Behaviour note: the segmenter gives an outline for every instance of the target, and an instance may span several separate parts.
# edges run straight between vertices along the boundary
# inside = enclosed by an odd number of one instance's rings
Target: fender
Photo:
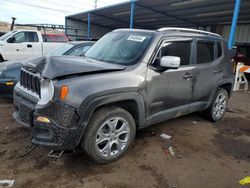
[[[205,109],[209,107],[212,102],[213,99],[218,89],[219,88],[223,85],[226,84],[230,84],[232,85],[231,90],[229,94],[229,98],[232,92],[234,83],[234,79],[232,78],[226,78],[225,80],[225,78],[221,80],[216,83],[216,87],[214,87],[214,89],[209,99],[209,101],[208,101]]]
[[[234,83],[234,77],[230,78],[225,78],[227,79],[223,78],[225,79],[219,81],[217,84],[217,89],[221,86],[225,84],[231,84],[232,85],[231,89],[229,93],[229,97],[230,97],[233,89]]]
[[[120,102],[124,101],[129,100],[135,101],[138,107],[138,129],[142,128],[145,126],[146,122],[146,114],[144,101],[142,95],[138,92],[123,92],[121,93],[116,93],[100,96],[98,97],[94,96],[90,96],[85,99],[81,105],[77,112],[80,118],[79,119],[77,127],[81,127],[81,130],[80,130],[82,134],[78,142],[80,143],[80,141],[84,133],[90,119],[95,110],[99,107],[103,105],[112,103],[116,102]]]

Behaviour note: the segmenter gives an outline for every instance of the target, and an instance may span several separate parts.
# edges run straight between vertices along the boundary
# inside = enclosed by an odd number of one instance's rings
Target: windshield
[[[17,32],[18,31],[12,31],[10,32],[9,32],[0,37],[1,42],[2,41],[6,39],[13,34]]]
[[[138,32],[134,32],[130,31],[132,32],[114,32],[107,34],[99,40],[96,44],[91,47],[89,51],[84,55],[87,57],[92,58],[98,60],[112,63],[117,64],[129,65],[134,64],[141,58],[147,48],[148,47],[153,35],[152,33]]]
[[[54,50],[50,51],[45,55],[47,56],[59,56],[63,55],[69,50],[73,47],[74,47],[74,45],[69,43],[65,44],[54,49]]]

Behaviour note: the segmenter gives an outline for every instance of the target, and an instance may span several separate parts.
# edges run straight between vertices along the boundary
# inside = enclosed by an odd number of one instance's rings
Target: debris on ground
[[[30,154],[37,146],[38,145],[33,145],[27,149],[24,154],[21,155],[16,158],[21,158],[26,156]]]
[[[192,124],[197,124],[197,122],[195,121],[191,121],[194,123]]]
[[[172,138],[171,136],[164,133],[163,132],[160,136],[161,138],[166,139],[168,140]]]
[[[181,155],[176,155],[177,158],[181,159],[185,158]]]
[[[168,149],[171,155],[174,156],[175,154],[173,148],[173,147],[170,146]]]
[[[13,187],[15,180],[0,180],[0,186],[5,187]]]
[[[234,113],[238,113],[236,111],[231,109],[232,108],[227,108],[227,111],[225,112]]]
[[[248,176],[244,178],[239,181],[239,184],[243,185],[250,184],[250,176]]]
[[[33,188],[56,187],[64,188],[75,187],[105,187],[110,188],[121,187],[143,187],[176,188],[189,187],[193,188],[198,187],[204,187],[204,182],[209,182],[209,187],[223,188],[228,186],[232,188],[249,188],[250,184],[241,185],[238,181],[250,175],[250,158],[246,157],[250,155],[249,139],[250,137],[250,94],[246,95],[242,93],[237,92],[233,94],[229,104],[236,114],[226,113],[225,118],[221,122],[211,123],[205,119],[201,118],[199,114],[193,114],[172,120],[138,131],[137,137],[129,152],[121,159],[113,163],[105,165],[98,165],[89,161],[86,154],[80,150],[75,153],[65,155],[59,159],[52,159],[47,157],[49,149],[42,147],[38,147],[25,157],[16,159],[19,155],[23,155],[31,147],[30,140],[30,130],[22,127],[13,121],[11,116],[15,109],[11,102],[7,103],[0,103],[0,179],[6,180],[11,179],[15,180],[13,187],[3,186],[0,185],[0,188]],[[159,136],[163,133],[172,136],[172,139],[163,139]],[[183,169],[192,169],[185,171],[185,176],[181,176],[172,175],[183,171]],[[175,155],[171,155],[168,149],[172,145]],[[140,168],[140,166],[146,166],[149,164],[153,167]],[[123,173],[125,168],[130,173]],[[197,124],[193,124],[192,121],[197,121]],[[4,131],[5,126],[10,128]],[[12,108],[7,108],[8,104]],[[205,138],[205,142],[200,140]],[[231,174],[236,174],[233,178]]]
[[[160,136],[164,141],[164,145],[163,149],[166,154],[170,153],[173,157],[175,154],[174,150],[173,149],[172,139],[171,141],[172,138],[173,137],[164,133],[163,132]]]

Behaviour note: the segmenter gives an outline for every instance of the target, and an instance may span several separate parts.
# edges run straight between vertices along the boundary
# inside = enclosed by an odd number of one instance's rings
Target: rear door
[[[37,56],[42,55],[42,49],[41,42],[39,42],[39,40],[37,32],[34,32],[30,31],[32,32],[27,32],[26,35],[26,43],[27,49],[29,52],[31,56]]]
[[[192,103],[190,103],[189,110],[190,112],[199,110],[203,108],[207,105],[207,103],[212,95],[215,88],[218,75],[222,71],[219,66],[220,59],[216,57],[218,54],[217,49],[217,45],[216,41],[213,41],[201,39],[197,39],[196,42],[196,55],[195,75],[195,79],[192,97]]]

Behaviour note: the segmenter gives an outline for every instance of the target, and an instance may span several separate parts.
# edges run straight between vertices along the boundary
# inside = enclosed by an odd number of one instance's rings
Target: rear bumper
[[[69,106],[56,102],[51,102],[45,106],[41,107],[31,100],[15,92],[14,95],[14,103],[16,110],[13,114],[14,119],[21,124],[32,129],[32,138],[31,142],[34,144],[45,146],[55,150],[72,150],[76,148],[82,135],[82,127],[77,125],[78,116],[75,109]],[[37,116],[47,117],[50,121],[49,123],[45,123],[37,121]]]

